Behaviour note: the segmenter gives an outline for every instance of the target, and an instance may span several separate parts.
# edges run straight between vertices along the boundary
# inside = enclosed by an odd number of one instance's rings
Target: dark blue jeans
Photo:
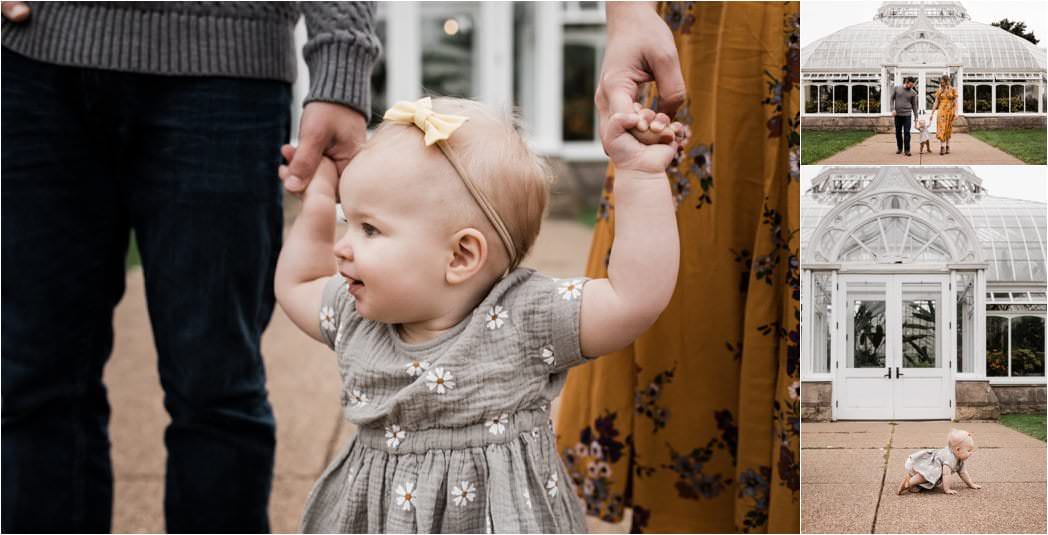
[[[274,309],[273,276],[282,236],[281,190],[275,173],[280,160],[279,147],[289,136],[290,86],[282,82],[208,77],[169,77],[59,66],[34,61],[4,48],[2,59],[2,351],[2,526],[3,532],[102,532],[110,530],[113,482],[107,426],[110,410],[101,374],[113,346],[112,311],[123,294],[129,233],[133,229],[139,246],[165,404],[172,420],[164,433],[167,450],[165,509],[168,532],[267,531],[276,424],[267,397],[260,339]]]
[[[895,135],[897,146],[897,150],[909,153],[910,151],[911,132],[910,131],[912,123],[912,115],[908,113],[905,116],[901,115],[894,116]]]

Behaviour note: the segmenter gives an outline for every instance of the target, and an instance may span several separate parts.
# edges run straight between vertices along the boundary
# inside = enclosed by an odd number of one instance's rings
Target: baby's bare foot
[[[903,479],[898,490],[898,495],[903,495],[906,491],[909,483],[910,477],[908,473]]]

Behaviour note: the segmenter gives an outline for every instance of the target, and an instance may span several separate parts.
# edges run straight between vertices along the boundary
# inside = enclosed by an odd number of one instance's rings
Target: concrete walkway
[[[919,155],[919,143],[915,134],[911,139],[911,156],[907,158],[904,154],[896,155],[896,144],[894,134],[876,134],[857,144],[816,163],[820,165],[846,164],[867,165],[1025,165],[1023,161],[966,133],[954,133],[950,143],[951,154],[939,156],[939,140],[933,139],[931,143],[933,152]]]
[[[353,431],[340,415],[339,380],[331,352],[299,331],[278,308],[263,338],[263,352],[267,368],[268,388],[277,419],[276,471],[270,507],[271,528],[276,532],[296,532],[307,493],[327,463],[352,435]],[[156,369],[156,357],[145,304],[142,272],[137,269],[128,272],[126,293],[115,313],[115,349],[104,373],[112,409],[111,430],[115,483],[113,532],[164,532],[163,501],[165,450],[162,436],[169,419],[162,405],[162,394]],[[553,276],[565,277],[583,274],[591,237],[591,229],[570,221],[549,220],[545,223],[532,254],[525,263]],[[591,529],[621,529],[617,526],[592,524]]]
[[[1046,526],[1046,443],[996,423],[906,422],[839,422],[835,423],[803,423],[802,428],[802,533],[985,533],[989,532],[1026,533],[1044,533]],[[977,450],[966,466],[974,482],[982,486],[980,490],[968,489],[954,474],[951,485],[959,494],[947,495],[940,490],[897,496],[906,457],[915,450],[944,447],[947,432],[952,427],[960,427],[973,433]]]

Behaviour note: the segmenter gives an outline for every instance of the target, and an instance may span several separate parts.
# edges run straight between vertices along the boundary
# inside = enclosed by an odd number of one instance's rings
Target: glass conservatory
[[[807,389],[810,383],[832,383],[832,419],[926,419],[955,418],[957,383],[975,380],[993,385],[1045,385],[1046,250],[1046,203],[991,196],[968,167],[831,167],[820,172],[802,199],[801,243],[802,257],[802,379]]]
[[[941,76],[948,75],[961,98],[957,110],[958,115],[982,116],[1043,115],[1048,109],[1046,90],[1046,50],[1002,29],[972,20],[960,2],[909,2],[892,1],[883,3],[872,21],[847,27],[803,47],[801,57],[802,79],[802,111],[806,115],[851,116],[890,115],[888,99],[892,88],[907,79],[914,79],[921,110],[931,109]]]

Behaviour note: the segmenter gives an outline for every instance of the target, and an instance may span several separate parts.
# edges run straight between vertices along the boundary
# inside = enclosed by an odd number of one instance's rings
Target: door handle
[[[884,377],[891,379],[891,369],[889,366],[888,371],[889,372],[885,374]]]
[[[896,378],[900,378],[903,374],[900,372],[900,368],[898,367],[896,367]]]

